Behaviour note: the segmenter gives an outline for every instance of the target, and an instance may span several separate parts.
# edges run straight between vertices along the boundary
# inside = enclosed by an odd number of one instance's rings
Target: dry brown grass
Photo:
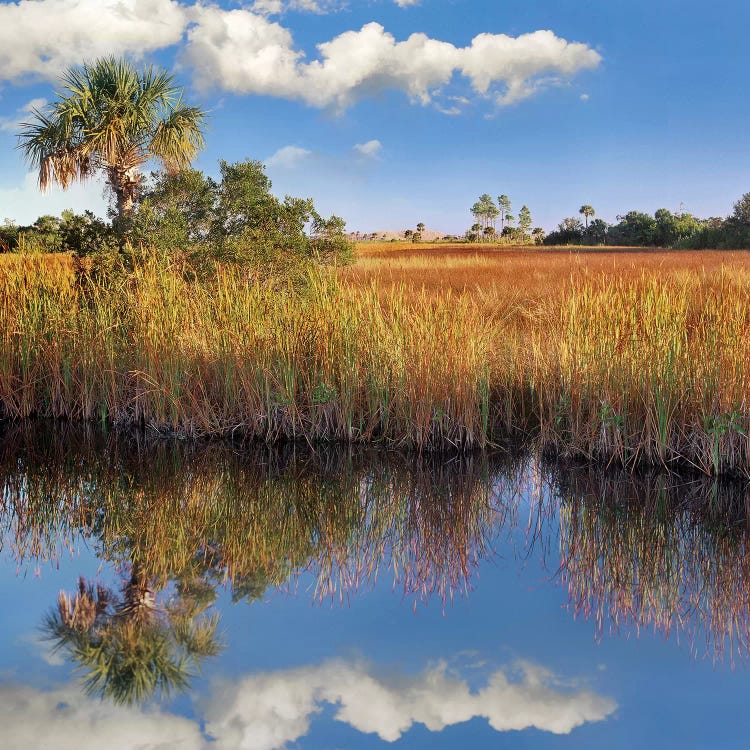
[[[643,248],[576,249],[556,247],[545,248],[480,245],[413,244],[407,243],[360,243],[357,248],[356,262],[340,272],[341,279],[367,285],[374,280],[391,285],[405,284],[411,287],[436,291],[446,290],[521,295],[526,299],[546,299],[564,292],[572,285],[594,281],[611,281],[617,279],[640,279],[645,275],[660,276],[687,273],[699,276],[722,270],[750,272],[750,250],[684,251]]]
[[[162,430],[208,435],[241,433],[270,441],[282,439],[381,441],[411,447],[483,447],[519,430],[535,436],[541,449],[632,465],[637,463],[690,464],[708,473],[750,473],[750,251],[677,252],[642,250],[587,251],[413,246],[409,248],[361,248],[354,266],[313,278],[304,293],[252,283],[240,271],[223,269],[213,283],[189,283],[178,269],[150,260],[119,287],[71,284],[72,273],[56,282],[41,260],[20,259],[14,273],[0,274],[0,410],[9,417],[48,416],[146,424]]]

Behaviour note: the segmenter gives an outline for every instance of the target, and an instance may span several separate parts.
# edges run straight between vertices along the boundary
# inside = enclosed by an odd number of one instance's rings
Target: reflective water
[[[526,454],[422,459],[374,450],[251,449],[58,430],[6,431],[0,438],[1,627],[0,664],[0,748],[19,748],[297,748],[458,747],[748,747],[750,684],[747,667],[750,622],[749,487],[663,473],[634,476],[536,462]]]

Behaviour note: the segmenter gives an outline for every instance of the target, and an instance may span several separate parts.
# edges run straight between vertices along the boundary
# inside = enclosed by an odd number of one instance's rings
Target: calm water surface
[[[3,604],[0,649],[0,745],[4,750],[113,748],[246,749],[445,748],[747,748],[750,731],[748,656],[750,589],[748,486],[660,473],[637,476],[544,464],[524,454],[421,459],[383,451],[237,448],[58,430],[0,433],[0,594]]]

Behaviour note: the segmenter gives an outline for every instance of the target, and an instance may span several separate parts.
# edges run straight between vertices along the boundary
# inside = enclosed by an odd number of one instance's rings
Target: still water
[[[750,734],[748,651],[750,624],[749,487],[660,472],[635,476],[538,462],[526,453],[422,458],[375,450],[236,447],[57,430],[6,430],[0,434],[0,628],[0,746],[3,750],[124,748],[247,750],[381,748],[747,748]]]

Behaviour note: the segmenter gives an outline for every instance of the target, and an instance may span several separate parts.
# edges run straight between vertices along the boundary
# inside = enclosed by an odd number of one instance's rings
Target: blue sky
[[[234,161],[249,157],[265,161],[276,192],[313,197],[323,212],[342,214],[351,230],[399,229],[424,221],[430,229],[460,233],[472,222],[468,209],[480,193],[509,194],[516,209],[527,203],[537,224],[549,229],[587,202],[607,221],[628,210],[683,209],[701,216],[728,215],[735,200],[750,189],[746,126],[750,112],[746,83],[749,6],[737,0],[719,0],[709,6],[693,1],[558,0],[485,2],[478,0],[316,0],[263,0],[199,5],[189,0],[24,0],[0,3],[0,215],[23,222],[68,207],[103,210],[100,184],[40,197],[15,147],[15,128],[31,101],[53,98],[55,79],[64,67],[110,52],[176,69],[190,99],[212,111],[206,147],[196,166],[216,174],[218,158]]]

